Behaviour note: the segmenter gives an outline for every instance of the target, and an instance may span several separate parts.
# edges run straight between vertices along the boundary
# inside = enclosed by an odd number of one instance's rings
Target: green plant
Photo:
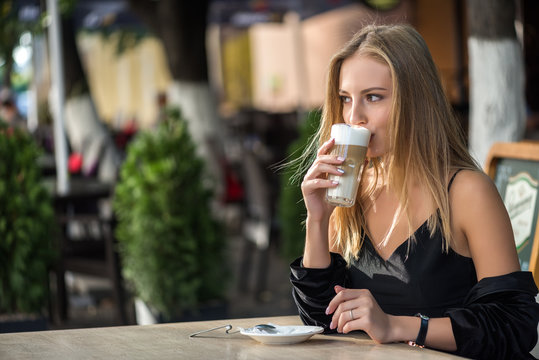
[[[278,213],[281,225],[281,234],[282,242],[281,253],[284,258],[288,260],[292,260],[301,255],[303,251],[305,236],[305,229],[303,224],[306,214],[306,210],[303,201],[299,180],[303,178],[304,174],[297,174],[298,168],[304,163],[298,160],[299,156],[303,153],[308,143],[315,134],[319,125],[321,115],[320,111],[311,111],[302,124],[299,130],[299,137],[289,147],[287,153],[290,162],[281,175],[280,180],[281,189],[279,202]]]
[[[179,316],[182,312],[212,299],[219,299],[223,297],[225,283],[224,236],[220,223],[214,219],[210,206],[212,191],[208,190],[203,161],[197,155],[185,121],[177,109],[168,109],[164,120],[155,131],[139,133],[128,148],[126,160],[121,168],[119,181],[115,190],[114,206],[118,221],[116,234],[119,242],[124,276],[133,287],[135,295],[170,319]]]
[[[48,272],[55,256],[53,242],[55,225],[54,212],[50,195],[41,182],[41,174],[36,161],[41,151],[29,134],[18,129],[10,128],[0,120],[0,282],[0,313],[40,313],[47,308],[48,294]]]

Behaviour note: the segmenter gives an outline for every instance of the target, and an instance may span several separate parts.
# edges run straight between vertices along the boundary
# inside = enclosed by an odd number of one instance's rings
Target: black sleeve
[[[539,320],[539,305],[536,301],[537,288],[530,272],[519,271],[509,274],[481,279],[470,291],[462,308],[447,310],[446,315],[450,318],[457,346],[456,354],[477,359],[534,359],[529,353],[537,343],[537,328]]]
[[[292,291],[294,300],[298,308],[300,317],[305,324],[310,325],[320,326],[324,328],[326,332],[330,332],[329,325],[331,319],[331,315],[326,315],[325,311],[329,303],[335,295],[334,286],[337,285],[345,286],[346,282],[346,262],[339,254],[331,253],[331,263],[329,267],[324,269],[303,268],[301,257],[291,263],[291,273],[290,278],[292,285]]]

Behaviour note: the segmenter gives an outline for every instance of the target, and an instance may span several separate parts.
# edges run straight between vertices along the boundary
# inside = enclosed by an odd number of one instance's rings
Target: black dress
[[[444,239],[439,229],[431,238],[426,221],[415,233],[416,241],[409,239],[399,246],[387,261],[380,257],[367,237],[357,260],[347,267],[345,261],[339,254],[331,253],[331,265],[325,269],[310,269],[302,267],[302,257],[291,263],[291,282],[293,286],[293,296],[303,322],[307,324],[321,326],[328,332],[331,315],[326,315],[324,311],[335,294],[334,286],[369,289],[381,308],[388,314],[412,316],[419,313],[432,317],[450,317],[457,346],[456,354],[467,357],[490,359],[507,359],[534,358],[528,353],[537,343],[537,327],[539,319],[539,305],[535,300],[537,288],[530,272],[516,272],[501,276],[485,278],[478,282],[472,259],[458,254],[451,250],[444,252],[442,246]]]

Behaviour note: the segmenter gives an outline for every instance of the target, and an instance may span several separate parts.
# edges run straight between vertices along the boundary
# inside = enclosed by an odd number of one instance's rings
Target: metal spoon
[[[245,329],[247,330],[251,330],[255,329],[265,333],[271,334],[275,334],[278,332],[275,326],[274,326],[270,324],[258,324],[249,329]]]
[[[276,327],[270,324],[259,324],[247,329],[244,330],[250,331],[255,330],[255,329],[268,334],[274,334],[278,333]],[[223,328],[225,328],[227,334],[233,334],[240,331],[236,331],[232,332],[231,333],[232,325],[223,325],[217,327],[205,330],[200,331],[189,335],[190,338],[195,337],[201,334],[216,330]]]

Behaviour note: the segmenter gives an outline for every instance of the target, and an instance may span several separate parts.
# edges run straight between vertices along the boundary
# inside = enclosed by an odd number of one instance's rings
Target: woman
[[[317,139],[310,146],[316,150],[316,158],[308,169],[301,186],[307,212],[304,256],[291,264],[294,298],[304,323],[326,327],[326,331],[348,332],[362,329],[374,340],[381,343],[407,341],[412,345],[426,346],[475,358],[526,358],[537,341],[538,305],[535,301],[537,290],[530,272],[520,272],[510,221],[495,186],[481,170],[468,152],[457,121],[444,94],[439,77],[425,42],[414,29],[406,25],[364,27],[332,60],[329,71],[326,100]],[[362,175],[356,203],[352,208],[333,207],[324,200],[326,190],[339,184],[326,178],[328,174],[342,175],[339,166],[344,160],[329,153],[335,141],[329,137],[331,124],[341,123],[368,128],[372,134],[367,152],[368,165]]]

